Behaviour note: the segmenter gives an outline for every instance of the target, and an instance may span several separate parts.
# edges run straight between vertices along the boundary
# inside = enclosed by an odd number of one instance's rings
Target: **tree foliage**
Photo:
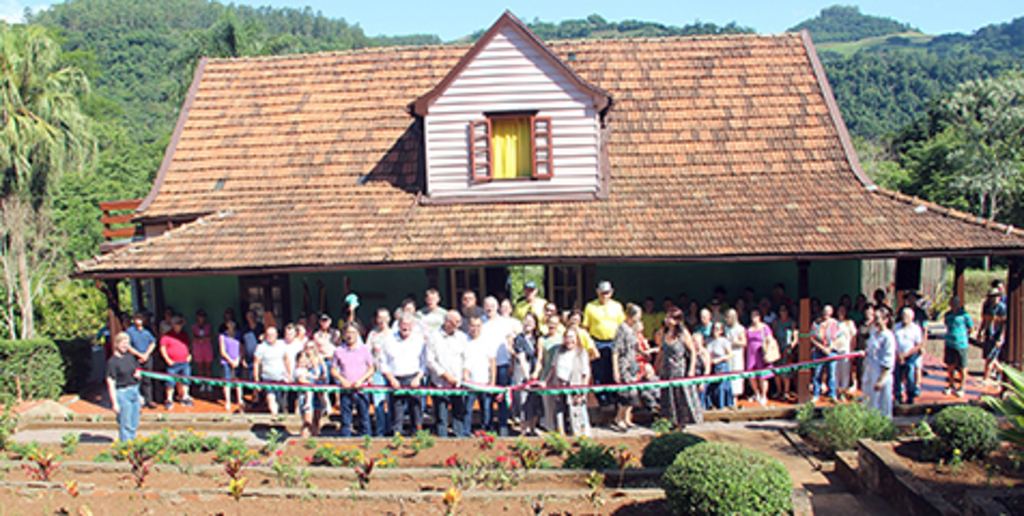
[[[89,93],[89,82],[83,71],[65,61],[59,44],[43,26],[0,26],[0,169],[3,173],[0,192],[0,285],[3,291],[3,325],[10,338],[31,338],[35,336],[34,303],[59,270],[63,243],[62,235],[53,228],[49,208],[52,187],[66,171],[81,170],[95,148],[90,120],[80,108],[80,99]]]
[[[742,34],[753,33],[754,29],[738,26],[734,21],[722,26],[698,21],[681,27],[652,22],[633,20],[624,20],[620,22],[609,22],[598,14],[592,14],[585,19],[576,19],[564,20],[558,23],[546,22],[535,19],[526,25],[542,40],[550,40],[596,38],[655,37],[726,34]],[[485,31],[480,30],[467,37],[471,41],[476,41]]]

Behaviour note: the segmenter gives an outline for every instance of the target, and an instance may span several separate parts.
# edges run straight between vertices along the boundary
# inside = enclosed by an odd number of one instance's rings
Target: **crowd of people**
[[[193,403],[192,396],[221,397],[226,411],[268,410],[274,414],[293,411],[303,416],[303,435],[318,435],[323,417],[338,413],[343,436],[408,434],[424,427],[424,410],[432,409],[436,435],[466,437],[477,427],[507,436],[515,426],[525,436],[544,430],[588,436],[591,428],[585,394],[536,393],[538,388],[594,384],[612,387],[593,393],[596,404],[615,407],[611,428],[622,432],[634,426],[632,409],[644,405],[679,428],[702,421],[704,410],[733,407],[739,397],[764,406],[769,400],[796,401],[793,371],[662,389],[629,389],[642,382],[765,369],[797,362],[798,312],[781,283],[761,299],[749,288],[730,303],[720,286],[706,304],[685,296],[624,305],[615,299],[611,282],[600,281],[595,298],[581,309],[564,310],[540,297],[536,284],[527,281],[520,302],[488,296],[480,304],[474,291],[462,292],[458,309],[444,309],[437,289],[426,290],[421,307],[411,295],[395,310],[379,307],[367,329],[356,315],[359,300],[350,294],[344,319],[336,325],[329,314],[316,314],[279,327],[269,315],[250,310],[239,324],[229,308],[216,332],[201,309],[191,325],[170,307],[156,324],[143,312],[135,315],[128,330],[115,336],[108,374],[111,403],[123,424],[122,440],[135,434],[139,407],[155,408],[160,393],[166,409]],[[880,290],[870,303],[865,295],[841,297],[835,305],[810,300],[812,360],[863,350],[863,358],[827,361],[812,370],[814,400],[826,395],[836,400],[860,390],[880,412],[891,416],[893,401],[911,403],[919,395],[925,314],[913,292],[906,295],[904,307],[895,315]],[[172,375],[210,377],[219,369],[221,378],[310,385],[339,385],[337,392],[287,392],[265,388],[244,396],[242,387],[224,386],[217,394],[209,384],[190,386],[173,378],[162,383],[138,374],[138,369],[164,371]],[[966,349],[971,322],[955,297],[946,316],[949,392],[962,397]],[[1006,306],[994,286],[977,338],[986,343],[987,370],[997,368]],[[448,391],[432,395],[368,392],[359,388],[369,386],[406,387],[521,386],[515,390],[457,396]]]

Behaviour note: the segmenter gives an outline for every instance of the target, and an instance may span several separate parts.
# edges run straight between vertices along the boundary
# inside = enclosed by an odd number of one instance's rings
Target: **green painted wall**
[[[785,283],[787,295],[795,300],[797,293],[797,266],[795,262],[772,262],[648,264],[599,264],[596,269],[596,280],[611,280],[616,290],[615,297],[623,302],[639,302],[649,295],[659,301],[666,296],[676,299],[680,293],[685,293],[691,298],[705,301],[711,298],[714,288],[720,285],[725,287],[730,301],[739,296],[746,287],[752,287],[759,297],[769,294],[773,285],[778,282]],[[860,290],[861,272],[860,261],[842,261],[812,262],[809,277],[812,296],[818,297],[827,302],[835,302],[843,292],[854,296]],[[592,286],[587,287],[591,290],[584,295],[588,300],[595,297]]]
[[[403,298],[411,293],[422,303],[423,294],[428,287],[427,277],[423,269],[411,269],[365,270],[299,274],[291,274],[290,279],[291,301],[293,318],[297,318],[302,313],[303,303],[303,280],[308,287],[312,302],[312,310],[317,311],[319,307],[319,292],[318,281],[323,281],[329,312],[335,319],[339,317],[343,299],[345,277],[349,277],[351,290],[359,295],[361,305],[356,314],[367,324],[378,307],[396,308]],[[446,307],[448,300],[442,300]],[[443,271],[440,278],[444,278]]]
[[[192,277],[166,278],[162,279],[165,306],[170,306],[184,315],[189,324],[195,321],[195,311],[201,308],[207,312],[209,321],[219,323],[226,308],[230,307],[238,313],[239,307],[239,285],[237,276],[213,276],[209,277]]]
[[[739,296],[745,286],[753,287],[758,295],[768,295],[775,282],[785,283],[790,298],[796,298],[797,267],[794,261],[753,263],[603,264],[596,266],[597,280],[611,280],[616,288],[616,298],[624,302],[639,302],[649,295],[659,300],[666,296],[676,297],[683,292],[696,299],[708,300],[717,285],[726,287],[730,300]],[[393,310],[407,294],[411,293],[421,300],[428,283],[424,270],[418,268],[297,274],[290,275],[290,293],[293,320],[303,312],[303,281],[308,285],[314,311],[319,308],[318,280],[324,283],[330,313],[337,319],[342,303],[345,277],[349,277],[351,289],[360,295],[361,305],[357,315],[367,324],[375,310],[382,306]],[[190,322],[194,321],[194,313],[199,308],[205,309],[213,321],[220,321],[220,314],[229,306],[237,311],[239,306],[239,287],[236,275],[198,278],[167,278],[162,281],[166,303],[185,315]],[[842,293],[855,295],[861,286],[861,263],[852,261],[812,262],[810,269],[811,294],[827,302],[835,302]],[[594,297],[593,286],[588,286],[584,296],[588,301]],[[442,306],[451,306],[450,299],[442,299]],[[443,282],[446,275],[442,268],[438,280]],[[442,296],[447,289],[441,284]]]

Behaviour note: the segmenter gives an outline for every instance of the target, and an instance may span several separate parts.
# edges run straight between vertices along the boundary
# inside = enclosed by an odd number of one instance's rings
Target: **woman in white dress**
[[[857,332],[856,324],[848,317],[848,308],[844,305],[839,305],[836,312],[837,314],[838,328],[833,346],[834,350],[837,354],[847,354],[851,352],[854,339],[856,338]],[[840,393],[848,393],[854,383],[851,375],[852,367],[850,358],[837,361],[836,366],[837,387]]]
[[[739,319],[738,312],[734,309],[729,309],[725,315],[725,336],[732,344],[732,356],[729,362],[729,370],[733,372],[741,372],[745,370],[745,360],[747,341],[747,335],[746,328],[739,323]],[[745,382],[743,379],[736,379],[731,381],[732,386],[733,396],[737,399],[742,396]]]
[[[878,309],[875,316],[875,325],[867,342],[864,360],[865,369],[862,384],[862,388],[868,397],[868,406],[874,408],[887,417],[892,418],[893,394],[893,370],[895,366],[897,348],[895,335],[889,328],[890,315],[888,311]]]

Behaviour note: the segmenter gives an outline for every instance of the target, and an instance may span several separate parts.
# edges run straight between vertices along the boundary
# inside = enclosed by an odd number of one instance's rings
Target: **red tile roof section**
[[[863,185],[847,151],[808,52],[801,35],[557,41],[548,45],[563,61],[573,51],[575,73],[613,95],[615,106],[609,113],[611,180],[608,200],[567,202],[470,204],[416,204],[421,165],[420,128],[406,110],[407,104],[435,86],[467,50],[466,46],[395,48],[302,56],[208,61],[164,181],[144,218],[227,211],[84,264],[78,270],[83,276],[235,273],[241,271],[396,266],[428,263],[752,259],[959,254],[1024,251],[1024,233],[1013,228],[986,226],[971,216]]]

